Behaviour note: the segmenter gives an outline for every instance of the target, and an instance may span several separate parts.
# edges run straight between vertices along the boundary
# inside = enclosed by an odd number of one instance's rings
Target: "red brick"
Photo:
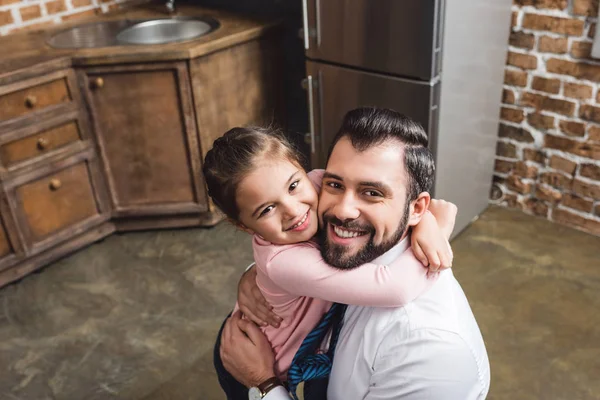
[[[534,142],[534,139],[530,132],[523,128],[519,127],[515,127],[507,125],[501,123],[499,126],[499,136],[505,138],[511,138],[518,141],[530,143]]]
[[[535,42],[535,35],[526,33],[519,31],[513,31],[510,35],[509,40],[509,44],[512,46],[525,49],[529,49],[529,50],[533,49]]]
[[[555,38],[548,36],[543,36],[539,38],[538,47],[538,51],[543,52],[561,54],[565,54],[568,50],[568,38]]]
[[[532,191],[532,183],[523,182],[520,177],[514,175],[510,175],[506,180],[506,184],[508,188],[512,191],[522,194],[526,194]]]
[[[91,0],[72,0],[72,4],[74,8],[86,7],[92,5]]]
[[[570,53],[572,57],[577,58],[590,58],[591,54],[592,43],[590,42],[575,41],[572,44]]]
[[[553,112],[569,116],[573,115],[575,108],[575,103],[573,102],[560,99],[556,99],[539,94],[528,92],[522,93],[520,104],[522,105],[534,107],[539,110],[539,109]]]
[[[600,160],[600,144],[581,142],[567,138],[546,134],[545,137],[545,147],[560,150],[584,157],[596,160]]]
[[[96,10],[86,10],[88,11],[84,11],[73,14],[67,15],[62,17],[63,22],[68,21],[80,19],[86,19],[90,18],[94,16],[98,13]]]
[[[557,172],[547,172],[540,174],[540,182],[553,187],[560,189],[564,189],[568,187],[571,182],[571,178],[564,175],[564,174]]]
[[[537,185],[535,191],[534,195],[535,197],[548,202],[554,204],[561,200],[562,196],[561,192],[549,186],[543,185]]]
[[[596,27],[596,23],[591,23],[589,29],[588,34],[588,38],[593,39],[595,35]]]
[[[600,127],[594,126],[590,126],[588,130],[588,140],[594,142],[600,142]]]
[[[540,113],[531,113],[527,116],[527,120],[530,125],[538,129],[545,130],[553,128],[554,124],[555,118],[551,116],[547,116]]]
[[[529,198],[523,202],[523,210],[531,213],[538,216],[547,217],[549,208],[547,204],[541,200],[533,198]]]
[[[545,160],[546,158],[543,152],[535,149],[527,148],[523,150],[523,159],[527,161],[530,161],[543,165],[545,164]]]
[[[8,11],[0,11],[0,26],[12,24],[13,22],[13,20],[12,15],[10,10],[6,10]]]
[[[507,64],[520,68],[525,69],[537,69],[537,59],[535,56],[524,54],[513,52],[508,52],[507,60]]]
[[[561,200],[561,204],[567,207],[578,210],[584,212],[591,212],[593,207],[593,202],[589,200],[586,200],[580,197],[569,194],[565,194]]]
[[[573,6],[572,11],[574,15],[581,15],[585,16],[598,17],[598,0],[573,0]]]
[[[41,17],[41,9],[39,5],[33,5],[31,6],[23,7],[19,9],[21,16],[21,17],[23,21],[27,21],[39,18]]]
[[[56,24],[52,21],[42,21],[44,22],[40,22],[24,26],[20,26],[12,29],[8,32],[11,34],[19,32],[23,32],[40,31],[46,30],[49,26],[53,26]]]
[[[594,211],[594,215],[598,216],[599,218],[600,216],[600,204],[597,204],[595,207]]]
[[[529,165],[523,161],[518,161],[515,165],[513,169],[514,174],[521,177],[526,178],[532,179],[537,177],[538,172],[538,168],[534,165]]]
[[[512,12],[511,19],[511,27],[515,27],[517,26],[518,18],[518,13],[516,12]]]
[[[502,99],[502,103],[509,104],[513,104],[516,102],[515,95],[513,91],[509,89],[503,89]]]
[[[588,85],[572,83],[570,82],[564,82],[564,96],[577,99],[588,99],[592,97],[592,87]]]
[[[58,13],[66,11],[66,5],[64,1],[65,0],[54,0],[56,1],[51,1],[46,3],[46,8],[49,15]]]
[[[581,20],[557,17],[545,15],[533,14],[525,14],[522,23],[523,28],[544,31],[550,31],[556,33],[577,36],[583,35],[585,23]]]
[[[568,174],[573,175],[578,164],[562,157],[554,155],[550,159],[549,166],[554,169],[559,170]]]
[[[535,90],[547,92],[547,93],[558,94],[560,90],[561,81],[557,79],[548,78],[544,78],[539,76],[534,76],[532,83],[532,88]]]
[[[500,118],[503,120],[510,121],[510,122],[519,123],[524,120],[525,116],[524,115],[524,111],[521,109],[510,108],[506,107],[502,107],[501,110]]]
[[[577,179],[572,182],[571,191],[579,196],[584,197],[592,198],[596,200],[600,199],[600,185],[589,183]]]
[[[505,69],[504,83],[507,85],[525,87],[527,84],[527,73],[528,72],[524,71],[509,69]]]
[[[502,160],[496,159],[495,161],[495,165],[494,169],[496,172],[505,174],[511,172],[514,165],[513,161]]]
[[[600,235],[600,222],[590,219],[585,218],[581,216],[562,209],[555,208],[552,213],[552,219],[557,222],[577,228],[596,235]]]
[[[546,63],[546,68],[547,72],[573,76],[574,78],[596,81],[600,81],[600,65],[593,65],[579,62],[577,63],[571,61],[556,59],[549,59]]]
[[[582,137],[585,135],[585,128],[586,128],[585,124],[579,122],[563,120],[559,122],[559,127],[562,132],[569,136]]]
[[[514,144],[506,142],[500,141],[498,143],[497,141],[496,151],[496,155],[503,157],[510,158],[517,158],[517,152],[516,147]]]
[[[600,165],[592,164],[581,164],[579,174],[582,176],[595,180],[600,181]]]
[[[580,106],[579,115],[582,119],[588,120],[594,122],[600,122],[600,107],[597,107],[590,105],[585,104]]]
[[[565,9],[568,3],[567,0],[514,0],[514,5],[525,6],[533,6],[539,9]]]

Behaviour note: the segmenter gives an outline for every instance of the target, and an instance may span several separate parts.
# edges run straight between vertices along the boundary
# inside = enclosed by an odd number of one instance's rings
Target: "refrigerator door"
[[[439,75],[441,67],[441,44],[444,0],[303,0],[304,10],[304,41],[307,57],[316,60],[340,64],[370,71],[423,80],[428,80]]]
[[[321,168],[325,166],[329,147],[340,126],[343,117],[349,110],[362,106],[374,106],[392,109],[405,114],[421,123],[430,137],[430,146],[434,152],[437,133],[439,82],[426,82],[393,77],[315,62],[307,61],[308,93],[312,152],[311,159],[313,168]]]

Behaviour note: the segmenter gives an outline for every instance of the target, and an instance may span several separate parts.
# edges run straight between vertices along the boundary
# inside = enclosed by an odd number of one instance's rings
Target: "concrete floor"
[[[212,346],[217,329],[234,302],[237,279],[251,258],[249,237],[224,223],[213,229],[159,231],[116,235],[62,260],[19,282],[0,290],[0,399],[81,399],[205,400],[222,399],[212,366]],[[492,368],[492,384],[489,399],[600,399],[600,239],[514,211],[493,207],[454,241],[455,273],[467,294],[487,344]]]

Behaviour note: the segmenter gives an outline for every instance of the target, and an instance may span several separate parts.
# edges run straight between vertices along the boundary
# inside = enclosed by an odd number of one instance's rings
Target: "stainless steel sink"
[[[203,19],[190,19],[174,18],[172,19],[161,19],[142,22],[134,25],[121,31],[117,36],[117,41],[121,43],[141,45],[161,44],[185,41],[201,37],[214,30],[219,25],[214,21]]]
[[[148,20],[123,20],[93,23],[76,26],[56,34],[47,41],[49,45],[56,48],[85,48],[106,47],[122,45],[143,45],[162,44],[185,41],[195,39],[210,33],[219,27],[219,23],[214,19],[206,17],[192,18],[177,17],[171,18]]]

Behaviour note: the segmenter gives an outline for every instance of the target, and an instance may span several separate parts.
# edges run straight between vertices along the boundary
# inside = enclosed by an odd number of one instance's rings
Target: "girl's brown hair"
[[[239,221],[239,210],[236,200],[236,194],[237,188],[242,179],[255,168],[262,161],[266,159],[283,159],[302,167],[302,156],[279,130],[272,128],[250,127],[236,127],[226,132],[223,136],[216,139],[211,150],[206,155],[203,167],[203,172],[208,189],[208,194],[216,205],[232,220]]]

